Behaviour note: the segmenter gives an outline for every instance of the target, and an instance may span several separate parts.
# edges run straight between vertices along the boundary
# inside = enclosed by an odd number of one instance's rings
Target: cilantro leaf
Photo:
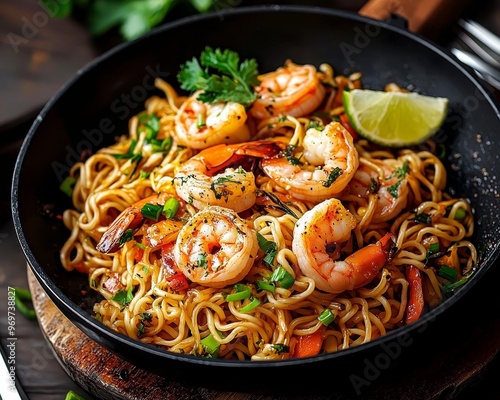
[[[218,48],[214,50],[211,47],[207,46],[200,56],[199,60],[194,58],[182,65],[177,77],[183,89],[192,91],[197,90],[203,91],[198,97],[199,101],[208,103],[225,102],[233,101],[245,105],[251,103],[256,100],[256,95],[253,89],[258,83],[258,67],[255,59],[247,59],[240,63],[240,58],[237,53],[228,49],[222,50]]]

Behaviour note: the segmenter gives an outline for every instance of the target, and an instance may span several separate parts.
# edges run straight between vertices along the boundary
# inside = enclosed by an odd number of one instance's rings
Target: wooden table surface
[[[71,21],[33,20],[40,9],[37,2],[25,0],[16,2],[0,0],[0,26],[2,37],[0,44],[0,169],[3,173],[0,182],[0,330],[2,352],[6,351],[7,337],[7,300],[9,287],[29,287],[25,260],[16,238],[10,215],[10,182],[16,155],[22,140],[34,116],[44,102],[71,76],[102,49],[95,46],[82,26]],[[497,353],[500,346],[500,305],[496,296],[498,290],[496,282],[500,281],[500,262],[485,277],[470,294],[447,314],[449,321],[449,334],[453,334],[456,347],[453,351],[438,350],[434,360],[406,360],[402,365],[406,367],[408,376],[422,377],[422,381],[415,384],[422,390],[413,393],[435,393],[419,398],[453,399],[492,398],[486,395],[491,391],[498,394],[496,381],[500,372],[500,361]],[[38,400],[55,400],[64,399],[67,392],[73,390],[89,400],[95,398],[72,380],[61,366],[60,354],[56,356],[52,342],[44,336],[46,327],[36,320],[28,320],[17,312],[15,330],[17,339],[16,354],[16,380],[23,399]],[[483,1],[471,16],[491,29],[500,30],[500,1]],[[470,306],[466,299],[480,296],[492,306],[478,318],[478,326],[463,328],[460,323],[460,315]],[[23,24],[30,20],[40,25],[36,33],[22,43],[23,47],[16,54],[11,33],[22,35]],[[198,391],[182,398],[227,399],[249,399],[246,393],[211,393],[204,391]],[[358,398],[383,399],[387,382],[374,382],[373,387],[366,395]],[[392,395],[404,399],[415,399],[410,390],[405,393],[392,391]],[[336,392],[324,398],[339,399],[348,399],[346,394]],[[60,30],[71,33],[65,37],[57,34]],[[426,386],[434,390],[422,391]],[[496,99],[500,99],[500,94],[495,92]],[[344,5],[349,2],[338,1]],[[413,354],[418,354],[417,348]]]

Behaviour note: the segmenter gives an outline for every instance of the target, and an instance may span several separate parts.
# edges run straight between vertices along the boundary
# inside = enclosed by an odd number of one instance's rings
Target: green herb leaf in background
[[[189,4],[194,12],[205,13],[214,5],[216,0],[68,0],[57,2],[50,0],[41,0],[41,3],[51,17],[56,18],[63,18],[71,16],[81,11],[86,22],[90,33],[95,36],[99,36],[114,28],[118,28],[123,38],[128,41],[133,40],[143,35],[162,22],[175,5]]]

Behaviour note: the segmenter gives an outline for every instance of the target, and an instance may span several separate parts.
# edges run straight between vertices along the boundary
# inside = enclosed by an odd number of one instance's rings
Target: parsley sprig
[[[177,77],[181,85],[181,88],[190,91],[200,90],[204,91],[197,98],[200,102],[212,103],[233,101],[245,105],[252,103],[256,99],[256,95],[253,89],[258,83],[258,74],[257,63],[255,59],[246,59],[240,63],[240,58],[237,53],[228,49],[222,50],[218,48],[214,50],[211,47],[207,46],[200,56],[199,60],[194,57],[189,61],[182,65]]]

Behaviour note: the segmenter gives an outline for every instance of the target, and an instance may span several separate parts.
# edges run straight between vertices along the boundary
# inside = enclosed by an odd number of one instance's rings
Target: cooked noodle
[[[455,198],[446,192],[446,171],[441,161],[432,151],[434,144],[430,141],[419,147],[403,149],[384,149],[360,138],[354,141],[359,163],[356,171],[364,170],[368,183],[356,183],[357,174],[346,188],[335,195],[357,222],[348,239],[328,250],[333,260],[342,260],[349,254],[383,238],[388,231],[394,234],[397,252],[382,265],[371,281],[356,288],[333,293],[318,289],[314,279],[304,274],[299,266],[299,255],[291,249],[297,220],[323,200],[313,201],[308,197],[296,198],[253,163],[257,198],[250,208],[239,213],[249,227],[276,246],[276,254],[270,266],[264,259],[266,255],[261,248],[241,282],[251,289],[251,297],[227,302],[226,295],[234,292],[234,282],[220,287],[210,287],[189,281],[189,289],[176,290],[171,279],[175,274],[165,261],[178,237],[178,229],[200,210],[178,197],[174,183],[177,170],[200,151],[179,145],[175,139],[176,116],[187,97],[180,95],[166,82],[158,79],[155,84],[166,95],[150,97],[145,104],[145,112],[131,118],[128,133],[72,168],[69,174],[77,180],[72,193],[73,208],[64,212],[63,221],[71,233],[60,254],[64,268],[88,274],[89,285],[104,298],[93,307],[96,317],[108,327],[131,338],[178,353],[208,356],[201,340],[210,335],[219,343],[218,358],[252,360],[284,359],[292,357],[300,337],[322,330],[321,352],[333,352],[363,344],[405,325],[411,290],[407,269],[410,264],[420,270],[426,313],[444,300],[443,287],[451,280],[456,282],[471,273],[477,263],[476,247],[469,241],[474,229],[472,212],[467,200]],[[323,127],[344,112],[341,100],[342,89],[361,87],[361,74],[337,77],[330,65],[321,65],[317,73],[326,91],[320,106],[306,116],[277,115],[261,120],[247,119],[254,140],[265,140],[278,136],[299,148],[312,121]],[[180,200],[181,206],[172,223],[172,234],[159,246],[148,246],[144,240],[146,229],[155,224],[151,219],[134,227],[133,239],[125,242],[114,252],[105,253],[97,250],[96,245],[120,213],[143,199],[160,194]],[[279,265],[295,279],[288,289],[276,284],[274,291],[257,290],[256,281],[268,282],[272,273]],[[155,115],[159,121],[157,140],[167,146],[157,152],[147,140],[144,116]],[[442,263],[457,272],[455,279],[443,278],[438,272]],[[334,315],[334,321],[325,326],[318,318],[326,308]],[[369,176],[378,177],[379,188],[367,193],[366,186],[373,182]],[[255,298],[261,302],[248,312],[240,311]],[[430,256],[429,249],[434,242],[439,244],[438,256]],[[115,156],[129,154],[131,149],[142,158]],[[388,194],[398,189],[400,198]],[[396,174],[404,168],[406,173],[398,178]],[[389,202],[389,209],[382,208],[384,200]],[[394,179],[396,187],[384,184]]]

